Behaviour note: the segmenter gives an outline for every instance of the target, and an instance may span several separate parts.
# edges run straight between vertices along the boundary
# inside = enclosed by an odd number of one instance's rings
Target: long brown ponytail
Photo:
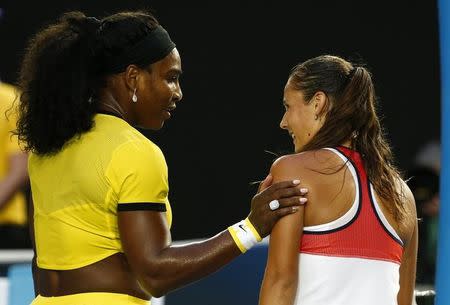
[[[384,136],[383,130],[376,112],[376,97],[371,75],[365,67],[355,67],[350,63],[336,56],[325,55],[314,58],[294,67],[290,75],[291,82],[297,90],[301,90],[306,101],[310,101],[316,92],[321,91],[327,95],[329,104],[324,124],[310,142],[303,147],[303,151],[337,146],[351,139],[352,149],[358,151],[362,156],[369,180],[372,184],[377,194],[383,199],[394,204],[390,208],[396,220],[400,220],[405,213],[403,193],[398,190],[399,172],[393,164],[393,157],[392,152]]]

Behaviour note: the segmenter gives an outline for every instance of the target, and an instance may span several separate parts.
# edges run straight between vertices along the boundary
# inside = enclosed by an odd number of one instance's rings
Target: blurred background
[[[48,0],[36,1],[14,0],[1,4],[0,27],[0,80],[14,85],[27,38],[66,11],[80,10],[89,15],[99,17],[122,10],[149,9],[155,14],[174,40],[181,55],[184,72],[181,81],[184,97],[171,118],[160,132],[143,132],[162,148],[169,166],[170,198],[174,214],[172,233],[174,241],[209,237],[224,229],[230,224],[246,217],[251,199],[257,188],[252,182],[262,180],[267,174],[276,154],[291,152],[293,148],[290,137],[278,127],[283,111],[282,100],[283,88],[291,68],[298,63],[321,54],[334,54],[367,66],[373,74],[379,103],[379,109],[389,141],[393,148],[398,166],[410,179],[410,185],[415,194],[424,229],[424,257],[419,260],[419,280],[431,284],[434,280],[434,271],[436,216],[439,210],[438,184],[439,176],[440,98],[437,7],[435,1],[402,0],[398,1],[277,1],[265,4],[260,1],[216,1],[203,3],[188,1],[130,1],[106,0],[86,1]]]

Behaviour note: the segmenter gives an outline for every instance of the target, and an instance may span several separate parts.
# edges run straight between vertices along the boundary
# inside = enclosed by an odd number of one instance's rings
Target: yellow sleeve
[[[168,201],[168,172],[166,163],[162,152],[155,144],[137,141],[123,144],[113,154],[112,159],[107,171],[107,178],[112,186],[113,195],[117,201],[118,205],[117,207],[118,211],[137,210],[151,210],[165,212]]]

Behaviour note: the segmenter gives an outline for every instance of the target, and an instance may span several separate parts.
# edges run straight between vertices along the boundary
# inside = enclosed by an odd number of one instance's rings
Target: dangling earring
[[[135,87],[132,97],[132,102],[136,103],[138,99],[136,93],[136,89]]]

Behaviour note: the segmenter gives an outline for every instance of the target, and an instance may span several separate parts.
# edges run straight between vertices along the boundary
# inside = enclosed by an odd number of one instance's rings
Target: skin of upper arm
[[[408,203],[406,207],[410,218],[407,222],[410,222],[411,234],[409,239],[406,243],[400,267],[400,289],[398,295],[398,305],[411,305],[412,303],[415,285],[418,245],[418,225],[414,198],[408,187],[404,183],[404,187],[406,191],[406,196]]]
[[[11,154],[9,160],[10,170],[11,174],[15,177],[16,184],[19,188],[21,187],[27,182],[28,178],[28,156],[26,153],[22,152],[16,152],[18,153]]]
[[[171,245],[171,237],[165,213],[153,211],[123,211],[118,213],[118,227],[123,250],[131,267],[142,283],[146,283],[154,277],[158,277],[157,259],[162,250]],[[145,287],[148,291],[151,287]]]
[[[17,152],[9,155],[8,165],[9,171],[5,174],[7,175],[0,180],[0,208],[10,200],[12,196],[24,186],[28,180],[27,161],[27,153]]]
[[[299,244],[302,236],[303,224],[304,207],[300,205],[299,212],[284,217],[278,221],[271,232],[270,239],[268,259],[265,273],[260,295],[260,304],[292,304],[295,298],[298,279],[298,266]],[[292,157],[288,156],[279,159],[274,163],[271,169],[271,173],[275,182],[302,177],[302,168],[297,165],[299,161]]]
[[[126,143],[116,150],[107,174],[118,201],[118,205],[136,202],[150,202],[163,203],[168,195],[167,168],[163,155],[158,148],[139,141]],[[162,262],[158,259],[163,250],[171,246],[171,236],[165,212],[146,210],[135,210],[131,211],[117,211],[119,234],[123,250],[133,271],[138,277],[146,290],[154,294],[152,282],[161,270],[158,266]]]

